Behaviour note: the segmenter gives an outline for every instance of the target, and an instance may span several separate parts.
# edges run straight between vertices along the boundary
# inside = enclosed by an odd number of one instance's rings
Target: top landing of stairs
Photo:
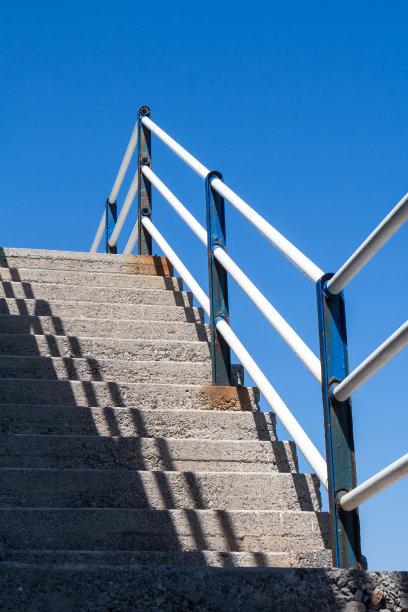
[[[62,270],[75,270],[82,271],[90,269],[94,272],[103,272],[173,277],[174,270],[167,258],[155,255],[151,256],[139,255],[117,255],[100,253],[78,252],[35,249],[11,248],[0,247],[0,268],[16,269],[21,268],[32,268]]]

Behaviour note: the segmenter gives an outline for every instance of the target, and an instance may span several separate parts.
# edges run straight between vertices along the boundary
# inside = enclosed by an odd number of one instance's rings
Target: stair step
[[[141,340],[114,338],[102,338],[69,336],[21,334],[0,334],[0,355],[29,356],[44,356],[80,358],[130,359],[140,361],[159,361],[196,362],[211,362],[210,348],[207,342],[199,341],[161,340]]]
[[[193,410],[156,410],[152,411],[129,408],[70,406],[56,406],[48,405],[42,406],[9,404],[11,405],[0,405],[0,431],[15,434],[93,435],[106,436],[112,435],[123,436],[137,436],[161,438],[198,438],[248,440],[276,440],[276,419],[274,413],[256,412],[237,412]]]
[[[69,406],[97,406],[133,407],[141,409],[175,409],[230,410],[243,410],[258,411],[259,392],[256,388],[240,387],[222,387],[183,385],[126,383],[88,381],[9,379],[0,379],[0,404],[8,404],[12,401],[17,404],[47,404]]]
[[[211,384],[211,362],[204,363],[160,362],[111,359],[43,357],[27,357],[0,355],[0,378],[33,379],[62,379],[86,381],[110,381],[140,383],[156,382],[181,384],[186,380],[196,385]]]
[[[46,317],[15,315],[0,315],[0,333],[9,334],[23,334],[71,336],[84,337],[100,337],[145,340],[160,340],[169,339],[185,341],[209,341],[210,334],[208,325],[168,321],[158,322],[139,320],[101,320],[97,318],[86,319],[82,318],[72,319],[54,316]]]
[[[158,256],[98,254],[62,251],[34,249],[2,248],[0,254],[0,267],[7,268],[34,268],[56,270],[73,270],[95,272],[102,272],[118,274],[133,274],[167,276],[173,276],[173,268],[166,258]]]
[[[122,319],[133,320],[166,321],[200,323],[204,323],[204,313],[202,308],[193,307],[165,306],[109,303],[83,302],[60,300],[48,300],[0,298],[0,314],[41,316],[46,317],[52,316],[61,318],[76,319],[76,318],[113,320]]]
[[[320,511],[321,507],[318,478],[310,474],[282,473],[258,473],[236,472],[232,473],[104,470],[92,469],[85,470],[49,469],[0,469],[0,507],[81,508],[132,508],[177,509],[256,510],[293,510]]]
[[[177,306],[188,307],[193,305],[193,295],[189,292],[153,289],[102,287],[89,287],[77,285],[64,285],[56,283],[41,283],[1,282],[0,287],[0,297],[9,298],[18,298],[50,300],[66,300],[71,301],[74,294],[78,301],[123,303],[136,304]]]
[[[3,434],[1,438],[0,467],[15,468],[93,469],[154,470],[174,471],[255,472],[297,472],[296,450],[291,442],[279,442],[243,440],[186,439],[103,436],[92,436],[16,435]]]
[[[52,509],[14,508],[0,510],[0,538],[6,547],[15,549],[30,548],[117,550],[181,551],[185,550],[238,551],[267,550],[313,551],[329,547],[328,514],[303,511],[258,511],[115,509]]]
[[[304,552],[241,552],[185,551],[164,552],[156,551],[98,551],[76,550],[5,550],[0,553],[3,561],[32,564],[49,564],[91,566],[95,564],[106,566],[121,566],[129,568],[129,566],[200,566],[224,568],[235,567],[278,567],[282,568],[295,567],[299,568],[314,567],[332,567],[331,551],[322,549],[318,551]]]
[[[76,270],[60,270],[29,268],[0,268],[0,280],[6,287],[8,282],[14,282],[19,283],[23,282],[28,284],[35,283],[78,285],[90,287],[138,288],[182,291],[183,287],[181,278],[158,276],[152,276],[133,274],[122,274]]]

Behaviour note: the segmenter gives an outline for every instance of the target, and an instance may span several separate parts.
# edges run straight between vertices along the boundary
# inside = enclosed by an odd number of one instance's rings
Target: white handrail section
[[[137,242],[138,238],[138,221],[136,221],[136,222],[130,236],[123,252],[124,255],[129,254],[131,254]]]
[[[373,476],[351,491],[343,495],[340,499],[340,504],[343,509],[347,511],[353,510],[376,495],[408,475],[408,453],[399,459]]]
[[[370,378],[404,348],[408,345],[408,321],[407,321],[398,329],[340,383],[334,388],[333,393],[334,397],[340,401],[344,401],[348,398]]]
[[[321,365],[319,359],[254,284],[221,247],[216,247],[213,251],[214,256],[237,283],[246,294],[294,352],[315,378],[321,385]],[[207,231],[194,217],[177,198],[162,182],[149,167],[144,167],[142,171],[146,178],[151,182],[196,235],[207,248]]]
[[[408,218],[408,192],[394,208],[367,238],[331,279],[327,282],[327,289],[333,294],[338,294],[380,249],[405,222]]]
[[[138,123],[137,121],[134,128],[122,161],[112,189],[108,199],[111,204],[115,202],[120,189],[138,141]],[[100,223],[90,250],[91,253],[96,253],[105,230],[106,220],[106,210],[102,216]],[[122,213],[122,208],[118,221],[120,220],[122,216],[121,225],[114,242],[112,240],[112,236],[109,242],[110,246],[115,246],[120,230],[121,230],[128,211],[127,209],[125,216]]]
[[[135,126],[130,139],[126,150],[119,170],[112,189],[111,193],[109,197],[109,202],[114,204],[122,184],[130,162],[137,144],[138,140],[138,122],[136,122]]]
[[[131,206],[133,202],[138,189],[138,171],[136,171],[135,175],[132,182],[122,207],[118,218],[109,240],[109,246],[114,247],[117,243],[117,241]]]
[[[105,231],[106,221],[106,211],[104,211],[93,242],[90,251],[90,253],[96,253],[97,250],[101,240]]]
[[[308,462],[326,489],[327,489],[327,466],[324,459],[263,373],[229,326],[223,319],[217,319],[216,326],[246,370],[262,394]],[[182,278],[205,311],[209,315],[210,309],[209,300],[207,296],[167,242],[150,220],[145,216],[141,222],[147,230]]]
[[[211,184],[214,189],[227,200],[266,238],[284,255],[302,271],[311,281],[316,282],[323,275],[323,271],[317,266],[251,207],[220,180],[220,179],[214,178]],[[158,126],[149,118],[143,117],[141,122],[157,136],[174,152],[202,178],[205,179],[209,170]]]

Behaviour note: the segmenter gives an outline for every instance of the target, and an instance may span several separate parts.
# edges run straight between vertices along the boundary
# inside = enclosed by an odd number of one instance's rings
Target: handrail
[[[231,348],[250,376],[295,443],[303,454],[323,485],[327,490],[327,467],[325,461],[315,446],[268,380],[227,323],[220,318],[216,323],[217,328]],[[142,223],[182,278],[205,311],[209,316],[210,312],[209,299],[167,242],[150,220],[144,216]]]
[[[376,228],[337,272],[327,284],[327,290],[333,294],[338,294],[371,259],[405,222],[408,218],[408,192]]]
[[[361,484],[351,491],[341,496],[340,501],[341,508],[346,511],[351,511],[392,485],[396,483],[408,475],[408,453],[388,466]]]
[[[321,384],[321,369],[320,360],[299,336],[254,284],[222,248],[216,247],[213,251],[214,256],[231,276],[290,347],[319,383]],[[204,228],[166,186],[162,182],[152,170],[146,167],[142,169],[143,174],[158,190],[206,247],[207,247],[207,232]]]
[[[128,144],[118,172],[110,194],[107,201],[111,204],[114,204],[121,187],[131,159],[138,141],[138,122],[137,120]],[[110,238],[109,243],[112,247],[116,245],[117,239],[122,228],[129,209],[132,202],[131,201],[126,211],[121,210],[118,221]],[[91,253],[96,253],[105,230],[106,220],[106,210],[102,216],[100,223],[90,250]],[[112,238],[115,233],[115,238],[113,242]],[[118,226],[120,221],[120,226]]]
[[[408,345],[408,321],[407,321],[399,328],[370,355],[351,373],[341,382],[333,388],[333,396],[340,401],[344,401],[348,398],[369,379],[404,348]]]
[[[126,219],[131,206],[133,202],[138,189],[138,171],[136,171],[130,187],[122,207],[118,218],[114,228],[112,232],[111,236],[108,241],[110,246],[113,247],[117,244],[117,241]]]
[[[230,384],[230,351],[233,351],[329,493],[330,525],[334,565],[338,567],[359,567],[361,555],[358,506],[408,474],[408,454],[361,484],[357,486],[354,449],[351,395],[408,344],[408,320],[349,374],[345,305],[342,290],[408,218],[408,193],[402,199],[335,274],[326,274],[222,181],[222,174],[206,167],[150,119],[150,108],[142,105],[139,109],[139,120],[134,129],[90,251],[95,253],[102,237],[106,233],[106,252],[116,253],[116,242],[134,198],[138,192],[138,221],[132,231],[124,250],[125,255],[131,253],[137,241],[139,254],[152,254],[151,242],[153,238],[187,285],[210,319],[213,384]],[[327,465],[318,451],[229,325],[227,276],[230,275],[309,370],[322,386]],[[226,252],[225,199],[316,285],[317,294],[320,348],[320,360],[311,350]],[[209,298],[151,221],[151,185],[157,189],[207,249],[210,293]],[[205,181],[207,224],[206,230],[151,169],[151,132],[159,138]],[[117,220],[116,198],[138,141],[138,171],[134,177]]]
[[[212,187],[222,196],[226,199],[266,238],[284,255],[302,271],[312,282],[316,282],[323,275],[323,271],[318,267],[269,223],[233,191],[217,178],[212,181]],[[158,126],[149,118],[143,117],[142,122],[203,179],[208,175],[209,170]]]

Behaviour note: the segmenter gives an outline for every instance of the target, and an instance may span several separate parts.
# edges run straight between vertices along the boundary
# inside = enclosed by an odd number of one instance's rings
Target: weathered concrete
[[[92,287],[92,292],[87,287],[76,285],[63,285],[56,283],[46,283],[0,282],[0,297],[9,298],[18,298],[50,300],[72,300],[73,295],[80,301],[114,303],[147,304],[189,307],[193,305],[193,295],[189,292],[164,290],[158,289],[119,288],[113,287]]]
[[[201,362],[211,362],[211,356],[209,344],[204,341],[163,340],[142,340],[115,338],[100,338],[69,336],[22,334],[0,334],[0,354],[18,356],[41,356],[89,358],[98,359],[104,358],[111,359],[142,361],[150,360],[155,361]]]
[[[135,408],[118,408],[107,406],[101,408],[80,406],[24,405],[11,404],[9,405],[0,405],[0,431],[13,434],[94,435],[107,436],[111,435],[130,436],[142,436],[146,438],[178,438],[236,440],[276,440],[276,419],[274,413],[188,410],[139,410]]]
[[[166,306],[87,302],[80,302],[64,300],[47,300],[0,298],[0,314],[43,316],[53,316],[61,318],[73,319],[77,318],[113,320],[122,319],[128,320],[173,321],[195,323],[201,323],[205,320],[202,308],[190,307]]]
[[[0,561],[34,564],[89,565],[105,565],[112,566],[116,565],[129,566],[141,565],[146,566],[164,566],[168,565],[181,567],[185,566],[210,567],[263,567],[331,567],[331,551],[325,550],[306,552],[242,552],[224,551],[220,552],[208,551],[104,551],[46,550],[20,550],[2,549],[0,553]]]
[[[0,467],[75,469],[116,469],[147,470],[208,471],[221,472],[225,471],[254,472],[295,472],[297,467],[294,447],[289,442],[278,442],[243,440],[184,439],[102,436],[5,435],[1,436]]]
[[[315,476],[295,473],[221,472],[134,471],[99,469],[76,470],[58,469],[11,469],[1,468],[0,473],[0,507],[81,508],[135,508],[180,509],[255,510],[260,509],[321,511],[321,504],[318,481]]]
[[[209,341],[209,326],[207,325],[168,321],[158,323],[149,321],[107,319],[102,323],[100,319],[87,319],[83,318],[67,319],[56,316],[46,317],[15,315],[0,315],[0,333],[7,334],[27,334],[42,335],[47,334],[64,336],[110,338],[155,340],[170,339],[185,341]]]
[[[190,363],[169,361],[165,362],[110,359],[45,357],[38,356],[32,357],[0,355],[0,378],[37,379],[62,379],[88,381],[111,381],[137,383],[165,383],[181,384],[188,379],[192,384],[199,385],[211,384],[211,363]]]
[[[135,274],[123,274],[77,270],[59,270],[31,268],[4,268],[0,267],[0,282],[51,283],[51,284],[60,283],[66,285],[80,285],[90,287],[112,287],[156,289],[166,289],[178,291],[183,291],[183,284],[181,278],[158,276],[151,276]]]
[[[328,514],[304,511],[256,511],[190,510],[100,509],[88,509],[76,508],[62,509],[12,508],[0,510],[0,539],[6,548],[22,549],[31,548],[47,549],[144,550],[173,551],[177,550],[248,551],[312,551],[329,547]]]
[[[95,407],[99,406],[134,407],[140,409],[189,409],[238,411],[245,410],[258,410],[259,392],[256,388],[241,387],[222,387],[162,384],[119,383],[113,382],[83,381],[54,380],[0,379],[0,404],[9,404],[11,400],[18,404],[49,404],[69,406],[75,405]]]
[[[79,271],[104,272],[115,274],[155,275],[162,276],[174,276],[174,269],[165,257],[153,256],[97,254],[63,251],[10,248],[0,248],[0,266],[6,268],[35,268],[55,270],[75,270]]]
[[[78,610],[102,612],[106,610],[129,612],[150,610],[175,612],[181,610],[208,612],[229,612],[233,610],[305,612],[363,612],[367,610],[389,610],[393,612],[408,612],[408,572],[367,572],[352,570],[258,568],[162,567],[97,566],[93,568],[82,566],[35,566],[4,563],[0,569],[0,586],[5,611],[51,610],[57,612]],[[379,606],[372,607],[371,600],[375,588],[383,594]]]

